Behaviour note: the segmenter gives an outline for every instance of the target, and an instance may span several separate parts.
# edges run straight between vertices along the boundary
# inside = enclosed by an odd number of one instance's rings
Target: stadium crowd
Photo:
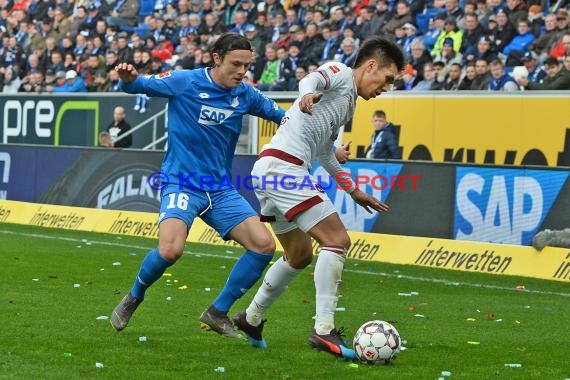
[[[570,89],[570,20],[567,0],[392,0],[173,0],[0,0],[0,88],[3,93],[86,92],[119,92],[117,73],[113,69],[118,62],[132,62],[141,74],[159,73],[168,69],[208,67],[212,60],[208,48],[221,33],[228,31],[242,34],[251,41],[256,57],[244,79],[263,91],[296,91],[300,79],[326,61],[333,60],[351,65],[354,61],[359,44],[371,34],[391,37],[404,51],[409,63],[395,86],[395,90],[480,90],[501,91]]]

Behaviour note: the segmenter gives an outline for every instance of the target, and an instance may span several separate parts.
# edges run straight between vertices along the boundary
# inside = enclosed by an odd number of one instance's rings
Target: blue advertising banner
[[[404,164],[388,163],[383,163],[360,161],[349,162],[342,166],[348,172],[356,182],[361,190],[385,202],[391,191],[395,188],[402,190],[414,186],[413,179],[405,177],[399,176]],[[378,213],[371,214],[354,202],[348,194],[343,190],[338,188],[334,181],[322,166],[317,164],[313,167],[312,174],[318,181],[324,189],[338,211],[341,219],[347,229],[352,231],[371,232],[379,215]]]
[[[457,167],[456,172],[456,189],[453,239],[529,245],[533,237],[538,231],[569,175],[568,171],[558,171],[546,170],[467,167]]]
[[[8,145],[0,145],[0,199],[7,199],[33,202],[37,201],[40,196],[82,153],[84,149],[75,149],[71,148],[58,150],[42,149],[35,147],[12,146]]]

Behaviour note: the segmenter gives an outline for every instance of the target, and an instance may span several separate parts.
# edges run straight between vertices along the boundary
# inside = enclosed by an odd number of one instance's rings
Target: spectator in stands
[[[517,34],[517,32],[515,28],[508,18],[506,13],[503,9],[499,9],[495,15],[497,23],[497,27],[493,30],[490,36],[492,41],[499,52],[503,52],[504,47],[508,45],[511,41]]]
[[[441,90],[443,88],[443,84],[447,78],[448,68],[445,64],[445,62],[440,58],[438,58],[433,61],[433,65],[435,77],[436,82],[440,84],[439,88],[437,89]]]
[[[399,0],[396,5],[396,14],[391,18],[387,21],[383,28],[383,32],[389,36],[395,36],[395,29],[402,26],[407,23],[413,23],[413,19],[410,13],[410,6],[408,2],[404,0]]]
[[[291,87],[290,91],[298,91],[299,89],[299,84],[302,79],[307,75],[307,71],[305,67],[303,66],[298,66],[295,70],[295,81],[292,88]]]
[[[290,91],[290,89],[294,87],[295,81],[295,70],[294,61],[290,60],[288,55],[288,51],[285,47],[281,47],[277,49],[277,55],[279,62],[278,76],[275,85],[270,87],[269,91]]]
[[[105,20],[109,26],[114,26],[118,27],[125,26],[135,26],[139,12],[140,4],[139,0],[117,0],[115,5],[110,14]]]
[[[518,23],[518,35],[513,38],[509,44],[504,47],[503,52],[504,55],[507,56],[506,63],[507,66],[517,66],[521,64],[521,60],[522,56],[527,51],[529,46],[536,38],[530,29],[529,21],[526,19],[521,19]]]
[[[379,35],[381,32],[384,26],[391,18],[393,14],[389,9],[388,5],[387,0],[377,0],[375,12],[373,14],[371,20],[371,31],[372,35]]]
[[[414,25],[410,23],[407,23],[402,26],[403,32],[404,30],[405,35],[402,47],[404,47],[402,49],[405,55],[408,59],[411,57],[411,50],[412,42],[416,37],[417,29]]]
[[[444,30],[439,35],[431,54],[435,57],[441,57],[441,50],[446,39],[450,39],[453,43],[453,50],[457,52],[461,48],[463,36],[463,32],[457,28],[457,24],[455,18],[451,17],[448,17],[445,22]]]
[[[70,38],[74,38],[78,34],[87,18],[88,12],[86,6],[80,6],[76,8],[76,12],[72,19],[71,24],[68,30]]]
[[[547,74],[542,68],[538,61],[539,57],[533,52],[529,52],[531,51],[525,53],[521,59],[524,65],[528,72],[528,76],[527,78],[529,82],[538,83],[542,83]]]
[[[445,64],[448,68],[451,64],[458,63],[460,66],[463,60],[463,56],[459,53],[454,50],[455,41],[451,38],[446,38],[443,43],[441,50],[441,54],[440,58]]]
[[[66,71],[73,70],[77,70],[77,65],[78,67],[77,61],[75,56],[72,52],[68,52],[70,53],[65,54],[63,67],[64,65],[64,74]],[[56,73],[57,75],[57,70]]]
[[[7,67],[0,67],[0,77],[2,77],[1,83],[3,83],[2,92],[4,94],[14,94],[18,93],[21,83],[20,79],[11,66]]]
[[[66,36],[69,31],[71,26],[71,22],[69,18],[65,14],[62,8],[57,7],[54,10],[53,30],[60,36]]]
[[[204,21],[206,22],[201,23],[200,17],[196,19],[196,15],[191,15],[189,19],[190,19],[190,24],[193,28],[197,25],[198,34],[204,34],[219,35],[227,31],[227,27],[220,22],[217,15],[214,13],[209,13],[204,16]],[[253,25],[248,23],[246,26]]]
[[[456,24],[460,19],[464,17],[464,13],[463,9],[459,6],[459,4],[457,0],[446,0],[445,3],[445,13],[447,18],[452,18],[455,20]],[[459,50],[459,48],[456,49]]]
[[[419,81],[416,86],[411,91],[424,91],[437,90],[441,89],[441,84],[436,81],[436,76],[435,72],[433,68],[433,64],[430,60],[429,62],[424,63],[422,73],[423,71],[423,80]]]
[[[462,68],[460,63],[455,62],[450,64],[447,78],[443,85],[443,90],[448,91],[458,91],[461,79]]]
[[[489,91],[505,91],[510,92],[515,91],[519,91],[519,87],[513,77],[512,77],[507,73],[505,72],[503,63],[498,59],[490,63],[490,70],[492,78],[489,83]]]
[[[157,46],[152,49],[151,54],[153,58],[159,58],[163,62],[165,62],[171,58],[174,50],[173,46],[170,41],[166,39],[166,36],[160,35]]]
[[[344,38],[341,44],[341,50],[335,56],[334,60],[342,63],[347,66],[352,67],[356,59],[357,54],[357,50],[355,40],[352,38],[348,37]]]
[[[484,27],[488,27],[488,22],[492,15],[494,18],[494,13],[492,9],[488,6],[487,1],[488,0],[476,0],[476,8],[477,8],[475,12],[477,16],[479,21]]]
[[[374,25],[372,23],[372,18],[375,11],[375,7],[371,6],[372,7],[364,7],[360,9],[360,14],[357,18],[357,29],[356,34],[359,39],[363,40],[368,37],[373,36],[373,29]]]
[[[465,24],[466,28],[463,34],[462,43],[459,52],[465,55],[473,54],[477,48],[477,45],[481,37],[485,35],[485,30],[479,22],[477,16],[474,14],[465,14]]]
[[[108,72],[108,78],[109,86],[107,91],[110,92],[122,92],[122,90],[120,87],[120,79],[117,71],[116,70],[112,70]]]
[[[531,32],[538,38],[540,35],[542,30],[545,26],[544,19],[544,15],[542,9],[540,5],[534,4],[529,7],[528,14],[528,18]]]
[[[492,48],[492,42],[488,36],[482,36],[479,40],[477,44],[477,49],[473,55],[469,55],[465,58],[467,62],[474,62],[480,59],[484,59],[488,64],[498,58],[496,52],[495,54]]]
[[[104,65],[100,56],[95,54],[91,54],[88,59],[86,67],[82,67],[80,75],[83,79],[88,92],[97,92],[99,84],[95,82],[96,74],[101,71],[105,72]]]
[[[556,22],[557,28],[559,32],[559,36],[562,36],[564,34],[570,33],[570,19],[567,10],[563,8],[561,8],[557,10],[556,15]]]
[[[534,83],[523,77],[518,79],[518,83],[527,90],[570,90],[570,55],[565,57],[564,65],[561,65],[556,58],[550,57],[545,60],[544,64],[546,68],[547,74],[542,83]]]
[[[124,32],[120,32],[117,37],[117,55],[119,61],[132,61],[132,56],[133,52],[131,47],[128,44],[128,33]]]
[[[430,53],[434,48],[436,43],[440,35],[443,31],[445,26],[445,13],[440,13],[433,18],[429,20],[427,32],[423,35],[423,41],[426,49]]]
[[[132,144],[132,134],[122,138],[120,137],[131,130],[131,126],[126,122],[125,117],[125,110],[122,106],[118,106],[114,108],[113,116],[113,120],[105,130],[108,134],[112,143],[109,145],[105,137],[104,140],[107,143],[103,146],[106,146],[121,148],[129,148]]]
[[[433,61],[429,52],[425,48],[421,37],[417,37],[412,41],[411,48],[411,57],[410,62],[417,73],[419,80],[423,80],[423,71],[425,63]]]
[[[110,86],[110,82],[108,78],[108,73],[107,73],[103,71],[97,71],[95,75],[94,82],[95,87],[94,92],[108,92]]]
[[[98,21],[104,19],[100,13],[100,8],[94,3],[90,3],[87,8],[87,15],[84,21],[80,26],[80,29],[89,31],[91,35],[95,30]]]
[[[558,42],[550,52],[549,56],[556,58],[561,58],[569,54],[570,54],[570,31],[562,35],[559,42]]]
[[[418,77],[416,72],[411,64],[407,64],[404,69],[401,79],[397,79],[394,83],[394,90],[398,90],[409,91],[416,86],[419,81]]]
[[[538,38],[531,43],[529,49],[535,53],[541,58],[546,57],[550,51],[553,47],[557,40],[559,31],[556,27],[556,15],[550,14],[544,17],[545,29],[538,37]]]
[[[61,79],[61,73],[56,73],[56,85],[52,87],[48,86],[45,91],[52,92],[87,92],[87,89],[82,78],[73,70],[70,70],[65,73],[63,85]]]
[[[465,70],[465,74],[458,87],[458,90],[470,90],[472,89],[473,83],[476,77],[476,73],[475,64],[471,63],[466,66]]]
[[[22,80],[18,92],[23,93],[33,94],[34,93],[38,94],[42,92],[43,75],[38,71],[34,72],[29,72]]]
[[[476,76],[473,82],[471,90],[481,91],[488,90],[488,86],[491,79],[491,76],[488,69],[488,63],[484,58],[479,58],[475,60],[475,66]]]
[[[528,20],[528,11],[527,6],[525,2],[521,0],[506,0],[508,12],[509,21],[514,25],[519,25],[520,20]]]
[[[57,31],[53,29],[53,23],[52,19],[48,16],[46,16],[43,20],[39,31],[41,35],[44,40],[47,38],[51,37],[56,39],[56,40],[62,37]]]
[[[276,48],[273,44],[268,44],[265,49],[265,61],[261,75],[259,80],[256,85],[259,90],[264,91],[268,91],[270,87],[276,85],[277,80],[279,75],[279,60],[277,59]]]
[[[371,159],[402,159],[402,154],[400,148],[398,147],[398,143],[392,123],[387,121],[385,112],[381,110],[376,110],[373,115],[372,121],[374,128],[371,140],[371,144],[368,149],[366,154],[366,158]]]
[[[326,42],[324,40],[319,31],[318,25],[314,23],[309,23],[306,27],[306,34],[305,43],[303,46],[303,57],[310,61],[318,62],[320,59]]]

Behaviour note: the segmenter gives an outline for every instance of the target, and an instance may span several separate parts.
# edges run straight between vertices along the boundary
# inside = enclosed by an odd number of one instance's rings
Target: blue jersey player
[[[133,313],[143,300],[148,287],[161,277],[167,268],[175,263],[182,255],[188,232],[195,218],[200,217],[226,239],[233,239],[245,247],[246,251],[234,266],[225,286],[214,302],[200,317],[202,327],[213,330],[223,335],[239,338],[226,314],[233,303],[258,280],[273,256],[275,245],[273,237],[246,200],[242,198],[229,181],[231,164],[242,125],[242,115],[250,114],[279,123],[285,113],[276,103],[242,80],[252,59],[252,51],[249,41],[238,34],[226,33],[218,39],[212,48],[213,68],[174,71],[150,76],[140,76],[131,64],[121,63],[116,68],[121,79],[123,90],[128,93],[168,98],[168,148],[162,166],[162,171],[168,179],[163,183],[161,207],[159,217],[159,237],[158,248],[150,251],[144,259],[132,288],[112,312],[111,323],[118,332],[126,327]]]

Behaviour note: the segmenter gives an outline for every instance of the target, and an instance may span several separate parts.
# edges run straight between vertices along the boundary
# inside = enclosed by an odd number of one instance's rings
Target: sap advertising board
[[[456,172],[456,189],[454,231],[454,238],[461,240],[484,241],[499,243],[518,244],[529,245],[550,210],[569,174],[567,171],[556,171],[521,169],[477,168],[457,167]]]

